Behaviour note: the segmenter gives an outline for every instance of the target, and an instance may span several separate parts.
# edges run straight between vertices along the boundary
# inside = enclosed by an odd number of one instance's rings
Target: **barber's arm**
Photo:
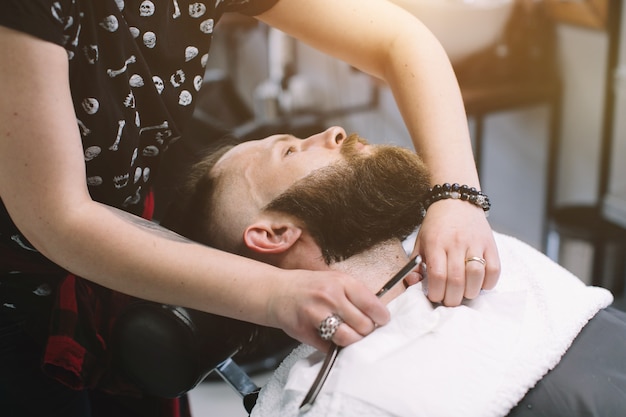
[[[417,18],[386,0],[280,0],[274,7],[258,18],[263,21],[388,83],[392,91],[417,150],[430,169],[433,184],[458,183],[481,189],[473,157],[465,110],[456,78],[446,53],[432,34]],[[445,200],[434,203],[428,210],[414,249],[421,254],[428,266],[428,295],[431,300],[449,305],[458,305],[464,297],[473,298],[477,296],[481,288],[490,289],[496,285],[500,272],[500,263],[492,232],[483,210],[467,202],[459,200]],[[479,257],[487,260],[484,268],[479,262],[464,262],[468,257]]]
[[[84,155],[69,87],[67,52],[59,46],[9,29],[0,27],[0,169],[0,196],[14,222],[29,241],[46,257],[71,272],[108,288],[149,300],[184,306],[283,329],[294,338],[322,349],[328,345],[320,339],[317,330],[319,323],[332,312],[340,313],[347,325],[340,328],[333,340],[340,345],[350,344],[373,330],[374,323],[383,324],[389,320],[389,312],[364,285],[345,274],[303,271],[287,271],[190,242],[140,219],[92,200],[87,188]]]

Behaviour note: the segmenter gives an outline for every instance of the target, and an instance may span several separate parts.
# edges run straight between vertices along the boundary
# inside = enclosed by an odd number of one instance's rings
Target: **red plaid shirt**
[[[112,354],[109,343],[111,334],[116,318],[134,297],[113,291],[76,276],[63,271],[34,251],[25,255],[25,251],[3,246],[0,252],[0,274],[15,271],[59,277],[56,297],[50,319],[49,333],[45,345],[42,366],[45,373],[73,389],[97,389],[114,394],[137,397],[141,396],[140,391],[125,378],[122,372],[112,366]],[[153,399],[161,403],[159,407],[160,413],[158,417],[191,417],[186,397],[175,399]],[[153,196],[151,192],[145,202],[143,217],[151,220],[154,205]],[[19,275],[14,278],[19,281]]]

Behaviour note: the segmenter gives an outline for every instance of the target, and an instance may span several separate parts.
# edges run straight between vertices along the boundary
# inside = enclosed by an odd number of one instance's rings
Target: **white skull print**
[[[204,34],[209,34],[213,33],[214,21],[213,19],[208,19],[202,22],[201,21],[200,28],[201,32],[206,33]]]
[[[161,94],[163,91],[165,87],[164,82],[159,76],[153,76],[152,79],[156,89],[159,94]]]
[[[158,155],[159,153],[159,149],[157,146],[153,145],[147,145],[142,151],[142,156],[147,157],[154,157]]]
[[[88,162],[92,160],[98,156],[101,152],[101,147],[97,146],[91,146],[84,150],[84,159],[87,163]]]
[[[204,15],[206,11],[206,5],[202,3],[194,3],[189,5],[189,15],[194,18],[198,18]]]
[[[106,17],[100,22],[100,26],[106,30],[112,33],[116,31],[119,27],[119,23],[117,18],[113,15],[110,15]]]
[[[145,17],[147,17],[152,16],[155,12],[155,6],[153,2],[149,0],[146,0],[141,3],[140,8],[140,16]]]
[[[156,45],[156,34],[153,32],[149,31],[144,33],[143,38],[144,45],[148,48],[153,49]]]
[[[117,6],[120,11],[123,11],[125,6],[124,0],[115,0],[115,2]]]
[[[145,167],[143,171],[143,181],[147,183],[150,177],[150,171],[151,173],[150,167]]]
[[[198,75],[194,77],[194,89],[195,87],[196,91],[200,91],[200,90],[202,86],[203,80],[202,76]]]
[[[188,62],[195,58],[198,55],[199,51],[197,47],[193,46],[188,46],[185,50],[185,61]]]
[[[192,96],[190,92],[186,90],[182,90],[179,96],[179,104],[182,106],[188,106],[192,101]]]
[[[142,87],[144,84],[143,78],[139,75],[138,74],[134,74],[130,77],[129,81],[129,85],[132,87]]]
[[[95,98],[85,98],[82,102],[82,107],[85,112],[89,115],[92,115],[98,112],[99,108],[99,101]]]
[[[140,34],[140,30],[136,27],[131,27],[130,26],[129,31],[133,37],[134,39],[138,38]]]

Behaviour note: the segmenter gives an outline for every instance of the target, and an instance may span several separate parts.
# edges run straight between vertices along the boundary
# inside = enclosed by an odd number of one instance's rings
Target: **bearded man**
[[[613,298],[607,290],[588,286],[537,251],[514,238],[495,233],[503,269],[497,288],[466,299],[460,307],[450,307],[427,300],[427,286],[414,275],[406,285],[398,285],[383,296],[393,319],[362,340],[342,350],[327,381],[307,416],[454,416],[574,416],[619,415],[626,407],[626,314],[608,307]],[[355,135],[347,136],[341,128],[333,128],[303,140],[284,134],[223,149],[195,167],[176,230],[206,244],[285,268],[347,271],[364,282],[374,293],[409,260],[402,242],[419,226],[429,191],[428,173],[416,153],[389,145],[372,145]],[[263,389],[251,416],[298,416],[300,406],[324,359],[323,353],[304,344],[293,351]],[[327,340],[338,342],[356,331],[340,321],[354,311],[329,311],[328,316],[336,318]],[[469,275],[482,276],[486,265],[476,256],[466,260]],[[329,323],[320,316],[322,326]]]

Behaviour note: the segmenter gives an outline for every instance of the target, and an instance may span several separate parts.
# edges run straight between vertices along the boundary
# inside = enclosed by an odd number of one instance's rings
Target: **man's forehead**
[[[277,142],[283,137],[287,137],[289,135],[275,135],[263,139],[244,142],[235,146],[226,152],[217,162],[211,171],[211,176],[219,179],[216,195],[220,195],[223,198],[237,198],[240,204],[248,204],[252,207],[260,208],[266,204],[279,193],[283,191],[292,183],[287,176],[276,176],[276,166],[271,161],[273,157],[273,150]]]
[[[248,165],[256,160],[261,158],[271,151],[272,146],[275,141],[280,135],[274,135],[269,137],[257,140],[248,141],[238,144],[230,149],[221,156],[216,163],[213,170],[215,173],[222,172],[230,167],[243,163]]]

